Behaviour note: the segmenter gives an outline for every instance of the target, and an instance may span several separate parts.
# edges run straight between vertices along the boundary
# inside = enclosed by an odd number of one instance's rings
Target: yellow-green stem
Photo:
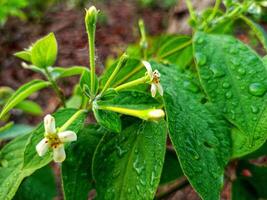
[[[121,90],[131,88],[138,85],[143,84],[149,81],[150,79],[148,75],[145,76],[140,78],[133,81],[131,81],[127,83],[121,85],[115,88],[115,92],[116,90],[117,92]]]

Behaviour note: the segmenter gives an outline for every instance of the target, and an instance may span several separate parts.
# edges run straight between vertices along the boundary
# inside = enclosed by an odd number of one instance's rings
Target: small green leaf
[[[3,139],[11,139],[21,135],[24,135],[30,133],[33,129],[34,127],[24,124],[14,124],[14,125],[9,128],[9,129],[2,131],[0,131],[0,140]]]
[[[31,51],[25,50],[26,51],[21,51],[14,54],[15,56],[25,61],[30,62],[31,62]]]
[[[233,157],[239,157],[254,151],[266,142],[267,134],[267,71],[262,60],[254,51],[244,44],[233,37],[224,35],[214,35],[199,32],[195,34],[194,43],[195,56],[197,61],[197,67],[201,81],[210,101],[214,103],[230,122],[235,125],[239,131],[235,131],[233,137]]]
[[[43,112],[42,108],[36,103],[32,101],[26,100],[25,100],[21,102],[14,107],[14,108],[22,110],[22,111],[30,114],[35,115],[37,116],[42,114]]]
[[[55,67],[51,69],[51,74],[54,79],[58,79],[72,76],[76,75],[80,75],[83,74],[84,71],[89,70],[85,67],[81,66],[74,66],[65,68],[61,67]]]
[[[98,126],[93,125],[89,125],[80,130],[78,134],[78,138],[77,142],[70,144],[66,152],[67,156],[66,160],[62,163],[62,177],[64,194],[65,200],[86,200],[88,197],[88,193],[93,187],[92,171],[91,168],[92,163],[93,155],[97,146],[105,132],[105,131]]]
[[[45,68],[51,66],[53,66],[56,60],[57,56],[57,42],[54,33],[51,33],[46,36],[40,39],[36,42],[33,45],[31,51],[31,60],[34,65],[41,68]]]
[[[201,104],[197,90],[191,90],[186,83],[193,81],[186,77],[186,75],[169,67],[165,67],[156,63],[152,62],[152,66],[160,71],[161,75],[161,80],[164,90],[164,97],[165,109],[169,130],[171,140],[175,149],[184,173],[187,177],[190,183],[202,198],[206,200],[218,200],[220,195],[220,191],[223,185],[224,168],[229,160],[231,151],[230,140],[230,131],[227,126],[227,125],[221,117],[214,114],[211,106]]]
[[[26,180],[22,182],[13,200],[37,200],[35,199],[42,200],[51,200],[55,198],[57,193],[56,190],[56,186],[54,174],[51,168],[52,167],[47,166],[38,170],[30,176],[26,178]]]
[[[41,89],[49,86],[50,84],[49,82],[41,80],[33,80],[23,85],[11,96],[2,110],[0,114],[0,119],[8,112],[18,104],[33,93]]]
[[[241,16],[240,18],[249,26],[258,38],[261,43],[266,51],[267,51],[267,34],[265,30],[261,27],[262,26],[258,24],[249,18],[245,16]]]
[[[121,121],[120,116],[116,113],[111,111],[103,110],[99,110],[95,108],[93,109],[94,115],[97,121],[100,125],[104,127],[108,130],[112,132],[114,132],[119,133],[121,130]]]
[[[153,199],[160,180],[160,175],[162,170],[166,144],[166,128],[165,121],[161,120],[159,123],[151,122],[141,122],[135,123],[118,134],[114,134],[110,133],[105,135],[98,146],[94,156],[93,165],[93,175],[96,181],[96,187],[97,195],[96,199],[107,200],[114,199],[118,200],[133,199],[142,199],[151,200]]]
[[[80,87],[81,89],[85,94],[86,95],[90,98],[90,96],[93,95],[92,93],[91,95],[91,81],[90,71],[88,70],[89,71],[84,71],[81,77],[80,82]],[[93,94],[95,94],[98,90],[99,85],[98,84],[98,80],[96,75],[95,78],[95,89],[94,87],[95,93]]]

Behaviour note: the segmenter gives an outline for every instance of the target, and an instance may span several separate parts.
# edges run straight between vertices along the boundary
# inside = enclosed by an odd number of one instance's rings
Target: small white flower
[[[64,143],[69,142],[76,141],[77,137],[76,133],[72,131],[68,131],[58,132],[55,125],[55,118],[50,115],[46,115],[44,119],[44,124],[45,130],[44,139],[41,140],[36,146],[36,150],[39,156],[43,156],[47,152],[49,148],[53,148],[53,158],[55,162],[62,162],[65,160],[66,156],[64,148]]]
[[[155,97],[156,95],[157,90],[162,97],[163,95],[163,89],[161,84],[160,83],[160,74],[158,70],[156,70],[152,71],[152,68],[149,62],[145,61],[142,61],[142,62],[146,68],[148,76],[150,77],[151,85],[151,93],[152,97]]]
[[[165,115],[164,111],[161,109],[154,109],[156,110],[151,110],[148,114],[149,118],[154,119],[156,119],[164,117]]]

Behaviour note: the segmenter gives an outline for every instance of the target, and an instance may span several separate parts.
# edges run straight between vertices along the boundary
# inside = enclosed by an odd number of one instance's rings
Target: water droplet
[[[204,38],[202,37],[198,37],[197,39],[197,43],[200,44],[202,44],[204,42]]]
[[[196,93],[200,90],[199,89],[193,82],[189,81],[184,81],[183,84],[184,88],[192,92]]]
[[[194,149],[187,147],[187,151],[192,155],[194,159],[198,160],[200,157],[199,155]]]
[[[223,88],[229,88],[230,86],[231,85],[227,82],[223,83],[222,87],[223,85]]]
[[[251,111],[256,114],[257,113],[259,112],[259,108],[253,105],[251,107]]]
[[[128,194],[131,194],[132,192],[131,188],[128,188],[127,190]]]
[[[240,75],[245,75],[246,73],[245,69],[241,68],[239,68],[238,71],[238,73],[242,74]]]
[[[139,166],[139,156],[137,156],[137,157],[134,163],[133,162],[133,167],[135,171],[136,171],[139,176],[144,168],[144,166]]]
[[[125,153],[127,153],[128,150],[126,149],[122,149],[120,146],[116,145],[115,148],[117,149],[117,153],[120,158],[122,158]]]
[[[225,95],[227,99],[230,99],[232,96],[232,92],[230,91],[228,91]]]
[[[196,59],[199,65],[203,65],[206,64],[207,60],[207,58],[204,54],[198,53],[196,55]]]
[[[214,75],[214,77],[221,77],[225,75],[224,71],[221,71],[223,70],[218,67],[219,66],[212,65],[211,64],[210,68]]]
[[[112,175],[113,178],[115,178],[119,176],[120,172],[120,170],[115,170]]]
[[[266,86],[261,83],[259,83],[255,82],[257,83],[253,83],[249,85],[249,90],[250,94],[254,95],[255,96],[261,96],[265,94],[266,90]]]

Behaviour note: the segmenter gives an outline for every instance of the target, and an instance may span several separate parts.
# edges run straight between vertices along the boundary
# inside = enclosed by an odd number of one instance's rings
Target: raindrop
[[[137,156],[137,157],[134,163],[133,162],[133,167],[135,171],[136,171],[139,176],[144,168],[144,166],[138,166],[139,164],[139,156]]]
[[[231,85],[227,82],[223,83],[222,87],[223,85],[223,88],[229,88],[230,86]]]
[[[116,145],[115,148],[117,149],[117,153],[120,158],[122,158],[125,153],[127,153],[128,150],[126,149],[122,149],[120,146]]]
[[[200,44],[202,44],[204,42],[204,38],[202,37],[198,37],[197,39],[197,43]]]
[[[259,112],[259,108],[254,105],[252,105],[251,108],[252,113],[254,113],[255,114]]]
[[[200,90],[199,89],[195,84],[190,81],[185,81],[184,80],[183,85],[185,89],[190,91],[196,93]]]
[[[214,75],[214,77],[221,77],[225,75],[224,71],[221,71],[223,70],[218,67],[219,66],[212,65],[211,64],[210,68]]]
[[[265,94],[266,90],[266,86],[261,83],[255,82],[257,83],[253,83],[249,85],[249,90],[250,94],[254,95],[255,96],[261,96]]]
[[[203,54],[198,53],[197,55],[196,53],[196,58],[199,65],[203,65],[206,64],[207,60],[207,57]]]
[[[245,75],[246,73],[245,69],[241,68],[239,68],[238,71],[238,73],[242,74],[240,75]]]
[[[115,170],[112,175],[113,178],[115,178],[119,176],[120,172],[120,170]]]
[[[230,91],[228,91],[225,95],[227,99],[230,99],[232,96],[232,92]]]

